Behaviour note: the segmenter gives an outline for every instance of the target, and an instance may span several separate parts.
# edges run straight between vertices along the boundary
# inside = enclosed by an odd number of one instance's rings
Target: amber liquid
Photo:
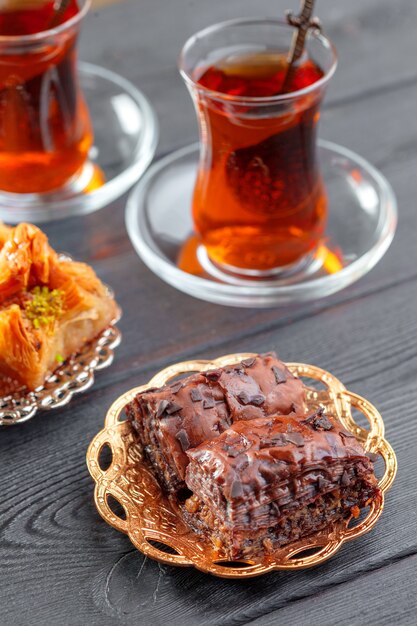
[[[53,37],[49,37],[39,44],[17,46],[7,43],[0,42],[0,190],[19,193],[44,192],[62,187],[82,168],[92,143],[92,132],[88,112],[77,82],[76,73],[76,30],[69,29]],[[24,36],[48,30],[52,24],[54,2],[49,0],[31,8],[29,3],[21,10],[0,10],[0,36]],[[66,10],[60,17],[59,23],[63,23],[78,13],[79,9],[76,0],[71,0]]]
[[[317,94],[306,94],[295,101],[262,107],[259,103],[239,105],[232,101],[230,105],[206,92],[198,97],[198,103],[202,133],[203,151],[193,199],[193,216],[196,229],[212,260],[231,269],[268,272],[294,264],[314,250],[323,234],[326,221],[327,207],[325,190],[317,167],[315,146],[320,100]],[[234,56],[206,70],[197,80],[199,84],[211,90],[232,96],[251,97],[266,97],[298,91],[318,81],[323,75],[322,70],[310,60],[302,60],[286,80],[288,67],[284,55],[279,53],[259,53],[254,55]]]

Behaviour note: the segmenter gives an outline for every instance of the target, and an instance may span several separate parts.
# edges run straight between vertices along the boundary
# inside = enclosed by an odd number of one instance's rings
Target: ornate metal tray
[[[50,376],[43,385],[32,392],[9,379],[0,379],[0,426],[6,426],[15,425],[29,420],[39,411],[59,408],[69,403],[74,394],[83,392],[93,385],[96,370],[104,369],[112,363],[114,356],[114,349],[120,344],[121,334],[116,325],[120,316],[93,341],[88,343],[83,347],[82,351],[71,357]]]
[[[189,529],[158,485],[144,459],[131,426],[124,418],[124,407],[137,393],[150,387],[161,386],[182,374],[222,367],[255,355],[249,354],[233,354],[210,361],[188,361],[176,364],[161,371],[147,384],[128,391],[117,399],[110,408],[105,419],[105,428],[92,440],[87,453],[87,464],[95,483],[95,504],[101,516],[113,527],[127,534],[138,550],[162,563],[181,566],[193,566],[202,571],[226,578],[242,578],[251,577],[275,570],[295,570],[319,564],[334,555],[345,542],[365,534],[375,525],[383,510],[385,493],[391,486],[396,474],[397,464],[394,452],[384,437],[384,425],[380,414],[367,400],[347,390],[341,382],[331,374],[315,366],[293,363],[288,365],[293,373],[315,385],[307,387],[307,403],[311,411],[323,406],[338,416],[344,426],[362,442],[367,451],[378,454],[384,461],[385,469],[379,484],[382,494],[355,526],[351,519],[334,525],[326,532],[313,535],[279,549],[273,555],[259,561],[249,560],[234,562],[224,560],[211,544]],[[100,455],[105,446],[111,448],[112,460],[107,470],[101,468]],[[356,423],[351,410],[356,409],[365,416],[371,429],[366,430]],[[111,508],[112,498],[120,504],[124,512],[121,516]]]

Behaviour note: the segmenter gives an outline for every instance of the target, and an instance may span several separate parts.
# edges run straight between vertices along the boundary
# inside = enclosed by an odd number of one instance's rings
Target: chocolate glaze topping
[[[236,422],[217,438],[187,451],[190,461],[186,474],[186,486],[195,494],[224,522],[244,528],[250,511],[259,508],[259,516],[270,516],[270,505],[273,501],[279,508],[303,498],[313,498],[319,493],[325,493],[338,488],[346,488],[361,476],[371,492],[376,489],[377,482],[373,473],[372,464],[358,440],[341,436],[342,425],[333,417],[320,412],[305,419],[301,416],[279,416],[255,419],[250,422]],[[253,515],[249,522],[253,526]],[[324,421],[318,425],[317,419]]]
[[[253,420],[277,413],[286,414],[294,411],[301,415],[305,412],[304,386],[275,355],[273,353],[246,359],[237,364],[196,374],[164,387],[141,393],[126,407],[127,414],[139,435],[145,450],[159,477],[170,491],[184,486],[185,471],[189,461],[185,451],[217,437],[232,424],[240,420]]]
[[[158,479],[176,501],[186,523],[197,532],[205,536],[230,559],[255,558],[263,554],[269,554],[282,545],[323,529],[332,523],[358,515],[360,508],[376,497],[379,491],[372,464],[376,456],[365,452],[354,436],[346,430],[340,422],[321,408],[306,415],[303,385],[273,353],[244,359],[241,363],[196,374],[158,389],[151,389],[139,394],[125,409]]]

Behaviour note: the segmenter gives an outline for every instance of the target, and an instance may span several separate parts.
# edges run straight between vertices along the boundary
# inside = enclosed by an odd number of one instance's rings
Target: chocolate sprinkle
[[[171,391],[175,394],[183,387],[183,383],[179,382],[176,383],[170,387]]]
[[[190,395],[192,402],[199,402],[203,400],[203,397],[200,392],[198,388],[194,388],[192,389],[191,390]]]
[[[170,403],[168,400],[160,400],[157,406],[156,417],[159,418],[163,415],[166,409]]]
[[[333,426],[329,420],[324,414],[322,417],[316,419],[315,426],[316,430],[317,428],[328,431],[333,429]]]
[[[317,411],[306,418],[303,423],[310,425],[315,430],[323,430],[327,431],[333,429],[333,425],[329,420],[324,413],[323,407],[320,407]]]
[[[235,479],[232,484],[230,493],[230,497],[233,498],[237,498],[242,496],[243,494],[243,489],[242,484],[239,480]]]
[[[183,429],[176,434],[176,438],[180,444],[182,449],[184,452],[188,449],[190,448],[190,442],[187,433],[187,432]]]
[[[228,445],[225,445],[224,448],[223,448],[228,457],[236,458],[240,454],[240,450]]]
[[[239,392],[237,396],[238,399],[241,404],[246,405],[250,404],[251,400],[251,398],[246,391],[242,390],[244,391]]]
[[[211,381],[215,382],[219,380],[221,376],[222,373],[221,370],[210,370],[212,371],[205,372],[204,375],[209,381]]]
[[[317,410],[310,414],[304,421],[308,423],[311,419],[312,420],[317,417],[321,417],[324,413],[324,407],[322,406],[320,406]]]
[[[277,367],[276,366],[272,366],[272,370],[274,374],[277,385],[278,384],[286,383],[287,379],[285,372],[281,370]]]
[[[321,491],[325,489],[328,485],[329,483],[330,482],[321,476],[319,476],[317,481],[318,487],[319,490]]]
[[[291,433],[287,433],[285,436],[287,441],[291,443],[292,443],[298,447],[301,447],[305,445],[303,436],[299,433],[297,432],[293,432]]]
[[[356,438],[353,434],[346,431],[339,431],[339,434],[345,444],[344,440],[345,438],[347,439],[351,438],[356,439]]]
[[[256,359],[255,357],[251,357],[243,360],[241,362],[244,367],[248,368],[250,367],[255,363]]]
[[[342,475],[340,481],[342,486],[348,486],[350,483],[349,475],[348,474],[346,470],[345,470]]]
[[[252,396],[250,399],[250,404],[257,406],[261,406],[265,401],[266,400],[265,396],[261,394],[259,394]]]
[[[210,409],[215,407],[215,402],[212,397],[211,399],[210,397],[203,400],[203,409]]]
[[[279,433],[274,436],[269,442],[264,445],[260,444],[260,449],[264,448],[275,447],[281,447],[286,445],[287,441],[286,434],[282,433]]]
[[[176,413],[182,409],[182,406],[175,402],[169,402],[167,407],[165,408],[165,412],[169,415]]]

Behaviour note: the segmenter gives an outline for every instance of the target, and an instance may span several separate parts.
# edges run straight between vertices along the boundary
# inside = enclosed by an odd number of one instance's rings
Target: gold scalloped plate
[[[160,387],[181,375],[229,365],[255,355],[246,353],[224,356],[212,361],[188,361],[176,364],[161,371],[146,384],[126,392],[115,401],[107,413],[104,429],[92,440],[87,453],[87,466],[96,484],[94,498],[98,511],[105,521],[118,530],[126,533],[139,551],[161,563],[179,566],[193,566],[203,572],[226,578],[249,578],[277,570],[296,570],[320,564],[335,554],[345,542],[357,538],[371,530],[383,512],[385,492],[392,486],[397,469],[396,455],[384,437],[384,426],[381,414],[365,399],[348,391],[340,381],[331,374],[315,366],[297,363],[288,364],[290,370],[308,385],[308,379],[315,381],[315,386],[307,386],[307,402],[309,410],[314,410],[321,406],[338,416],[343,425],[363,443],[366,451],[378,454],[384,461],[385,469],[379,484],[381,495],[369,508],[364,519],[352,527],[350,520],[333,525],[326,531],[287,545],[261,560],[228,561],[207,541],[189,529],[162,491],[145,461],[130,423],[125,419],[124,408],[137,394],[151,387]],[[100,464],[100,453],[107,445],[112,451],[112,462],[105,471]],[[369,422],[369,430],[362,428],[353,420],[352,407],[363,414]],[[124,520],[110,508],[112,497],[124,508]]]

